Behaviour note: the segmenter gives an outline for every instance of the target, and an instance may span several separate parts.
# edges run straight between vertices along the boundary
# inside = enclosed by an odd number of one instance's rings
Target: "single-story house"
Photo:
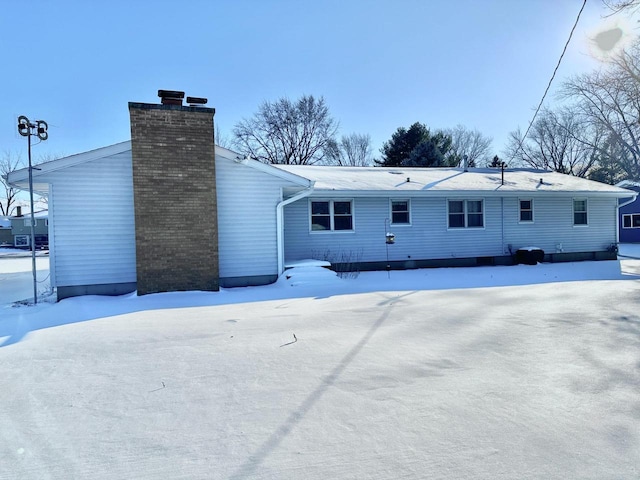
[[[619,241],[623,243],[635,243],[640,242],[640,199],[636,198],[632,202],[621,200],[619,211]],[[640,182],[629,180],[624,180],[615,185],[639,193],[640,191]]]
[[[13,246],[17,248],[31,248],[31,215],[29,212],[23,215],[19,206],[17,215],[10,217],[11,227],[11,232],[13,239]],[[34,237],[36,248],[48,248],[48,210],[36,211],[33,218],[34,226]]]
[[[356,263],[359,269],[402,268],[449,265],[509,264],[516,249],[535,247],[544,250],[547,261],[615,258],[614,246],[618,239],[618,201],[634,199],[634,191],[553,172],[524,169],[401,168],[266,165],[214,144],[213,109],[198,104],[186,106],[161,90],[162,104],[129,103],[132,140],[40,164],[33,174],[35,190],[49,195],[50,262],[51,278],[59,299],[81,294],[119,294],[136,290],[140,294],[180,290],[215,290],[226,287],[266,284],[275,281],[289,263],[305,259],[328,260],[339,267]],[[24,189],[28,181],[27,169],[10,172],[8,182]]]

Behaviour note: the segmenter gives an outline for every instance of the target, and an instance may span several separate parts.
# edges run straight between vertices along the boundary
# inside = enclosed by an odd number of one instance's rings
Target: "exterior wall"
[[[12,230],[13,235],[31,235],[30,219],[30,215],[27,214],[22,217],[16,218],[11,218]],[[46,219],[42,218],[35,218],[35,227],[34,229],[35,235],[44,235],[48,234],[48,225]],[[25,226],[25,220],[29,223]]]
[[[13,237],[11,229],[7,228],[0,228],[0,245],[13,245]]]
[[[541,248],[547,253],[576,252],[587,252],[606,251],[612,244],[616,243],[616,221],[617,199],[613,198],[588,198],[588,226],[573,226],[573,197],[557,197],[555,198],[534,198],[534,223],[519,223],[519,203],[517,198],[505,199],[505,239],[507,244],[511,244],[514,250],[521,247],[534,246]]]
[[[635,201],[625,206],[619,208],[619,241],[623,243],[635,243],[640,242],[640,227],[624,228],[623,217],[625,215],[633,214],[640,215],[640,197],[637,197]],[[640,190],[637,186],[634,190]],[[628,189],[633,187],[624,187]]]
[[[219,289],[215,156],[214,147],[213,108],[130,103],[131,133],[136,239],[137,294],[172,291],[193,290],[215,291]]]
[[[49,200],[49,214],[52,282],[58,289],[59,299],[68,296],[64,291],[82,289],[88,293],[93,293],[90,286],[121,285],[114,293],[124,293],[135,289],[136,272],[135,267],[135,243],[131,162],[130,151],[42,175],[39,179],[52,184]]]
[[[501,198],[484,198],[484,228],[448,229],[447,198],[425,198],[413,197],[411,201],[411,225],[391,225],[385,228],[385,219],[390,217],[389,198],[354,198],[353,217],[355,228],[353,232],[310,232],[309,217],[309,200],[305,199],[285,207],[285,248],[287,261],[314,258],[338,262],[386,262],[387,248],[384,234],[389,229],[395,236],[395,244],[388,246],[389,262],[400,262],[409,268],[415,262],[425,259],[440,259],[453,260],[474,257],[497,257],[509,255],[508,245],[515,251],[519,247],[536,246],[550,253],[561,251],[556,247],[561,244],[562,252],[580,252],[603,251],[616,239],[615,215],[616,199],[589,199],[589,226],[573,227],[573,202],[571,197],[535,200],[534,206],[534,224],[519,224],[519,204],[517,198],[504,198],[504,223],[503,223]],[[452,196],[448,199],[478,199],[478,197]]]
[[[216,160],[218,215],[218,236],[220,271],[220,282],[223,287],[264,284],[275,281],[278,275],[277,254],[276,205],[281,201],[281,188],[294,185],[286,181],[237,162],[231,159],[217,155]]]

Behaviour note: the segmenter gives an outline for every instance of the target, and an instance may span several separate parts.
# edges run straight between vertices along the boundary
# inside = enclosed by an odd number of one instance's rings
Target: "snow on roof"
[[[0,229],[6,229],[11,228],[11,222],[9,218],[7,217],[0,217]]]
[[[444,194],[452,192],[475,192],[503,194],[511,192],[520,193],[562,192],[567,193],[592,193],[605,194],[622,197],[630,197],[637,193],[622,188],[577,177],[549,171],[529,169],[505,169],[504,174],[504,184],[501,183],[501,170],[489,168],[471,168],[465,171],[461,168],[412,168],[350,167],[294,165],[273,165],[281,169],[315,181],[315,191],[376,192],[404,192],[408,194],[415,194],[419,192],[440,192]]]

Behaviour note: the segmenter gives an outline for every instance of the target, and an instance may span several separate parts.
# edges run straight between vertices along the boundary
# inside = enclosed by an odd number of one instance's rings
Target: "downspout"
[[[636,194],[629,200],[621,204],[618,202],[616,202],[616,245],[620,244],[619,243],[620,225],[619,219],[620,221],[620,208],[628,205],[632,203],[636,200],[637,196],[637,194]]]
[[[291,197],[278,203],[276,209],[277,246],[278,275],[282,274],[284,270],[284,253],[283,230],[283,208],[287,205],[306,197],[312,193],[314,189],[314,183],[311,183],[310,187]]]

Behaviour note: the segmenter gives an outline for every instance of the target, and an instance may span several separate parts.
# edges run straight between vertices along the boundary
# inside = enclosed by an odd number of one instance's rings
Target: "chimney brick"
[[[219,291],[219,275],[214,134],[214,109],[165,104],[129,103],[131,126],[136,247],[137,288],[139,295],[160,292],[194,290]]]

